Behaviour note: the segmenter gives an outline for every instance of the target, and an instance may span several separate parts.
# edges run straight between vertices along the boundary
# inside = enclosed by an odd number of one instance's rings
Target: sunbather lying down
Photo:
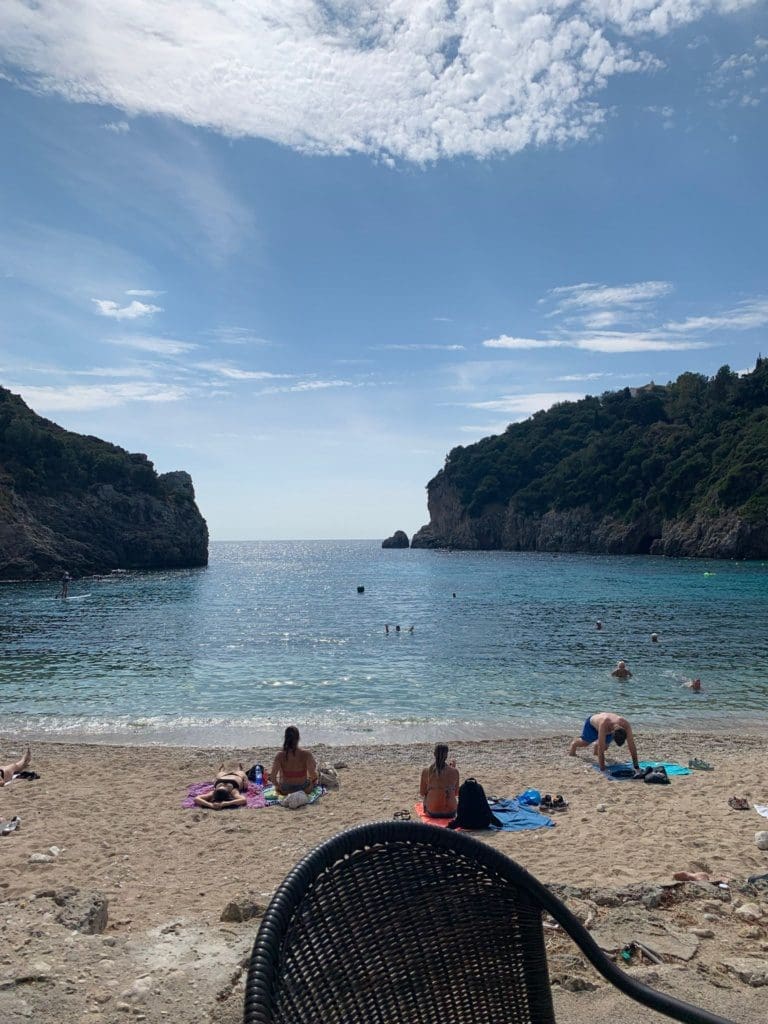
[[[194,798],[194,804],[205,809],[219,810],[243,806],[247,803],[245,794],[248,788],[248,779],[241,763],[238,769],[229,771],[222,765],[218,772],[212,789],[208,790]]]
[[[0,767],[0,787],[11,781],[15,773],[25,770],[31,759],[31,753],[28,747],[23,758],[17,761]]]

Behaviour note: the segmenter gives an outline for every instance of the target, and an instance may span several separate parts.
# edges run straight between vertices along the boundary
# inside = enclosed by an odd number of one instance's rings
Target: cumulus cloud
[[[17,391],[36,412],[85,411],[113,407],[132,402],[149,402],[156,403],[175,402],[187,397],[187,390],[175,385],[128,382],[129,383],[94,385],[70,385],[62,387],[46,386],[11,385],[12,390]]]
[[[713,11],[729,12],[748,5],[752,0],[531,0],[519,3],[472,0],[286,0],[277,7],[268,0],[166,0],[161,5],[151,0],[4,0],[0,8],[0,55],[8,67],[38,90],[55,92],[72,101],[109,104],[130,114],[160,114],[236,136],[260,136],[304,151],[330,153],[366,152],[422,162],[467,153],[478,157],[517,152],[526,146],[586,139],[605,118],[595,98],[613,75],[658,67],[661,62],[636,47],[641,33],[644,43]]]
[[[165,356],[174,356],[184,354],[199,347],[195,343],[160,337],[140,335],[129,335],[122,337],[107,339],[109,344],[136,349],[136,350],[150,352]]]
[[[125,306],[121,306],[116,302],[111,300],[91,299],[97,308],[97,312],[103,316],[118,320],[131,320],[146,317],[162,311],[162,307],[141,302],[135,299]]]

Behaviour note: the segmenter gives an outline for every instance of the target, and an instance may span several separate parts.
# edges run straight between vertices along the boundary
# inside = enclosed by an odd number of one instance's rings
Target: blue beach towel
[[[608,765],[605,776],[611,780],[618,781],[624,781],[628,779],[633,779],[633,774],[634,770],[631,762],[625,762],[620,764]],[[666,771],[668,776],[681,776],[691,774],[691,769],[678,764],[655,761],[639,761],[640,769],[663,766]],[[595,770],[600,771],[599,765],[593,765]]]
[[[501,829],[491,826],[492,831],[519,831],[554,827],[555,823],[551,818],[529,807],[523,805],[516,799],[501,799],[489,802],[492,811],[502,823]]]

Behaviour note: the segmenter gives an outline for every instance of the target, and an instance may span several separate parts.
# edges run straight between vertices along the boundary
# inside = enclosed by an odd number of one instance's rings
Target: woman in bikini
[[[271,775],[278,793],[283,795],[302,790],[309,795],[317,782],[317,767],[312,753],[299,747],[300,734],[296,726],[288,726],[285,731],[283,746],[274,759]]]
[[[444,744],[437,744],[434,749],[434,761],[429,767],[424,769],[421,774],[420,795],[422,796],[424,809],[428,816],[443,818],[453,818],[456,814],[458,803],[459,775],[454,762],[447,764],[448,746]]]
[[[30,762],[31,758],[31,753],[28,747],[24,757],[17,761],[0,767],[0,787],[11,781],[14,774],[25,770]]]
[[[241,764],[237,770],[226,771],[223,764],[219,769],[213,788],[195,797],[194,802],[197,806],[208,809],[217,810],[246,806],[245,793],[248,787],[248,780]]]

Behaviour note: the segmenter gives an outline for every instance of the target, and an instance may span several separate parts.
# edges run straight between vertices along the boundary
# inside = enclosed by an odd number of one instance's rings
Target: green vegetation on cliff
[[[207,527],[195,504],[191,478],[183,472],[158,475],[145,454],[133,454],[97,438],[69,432],[32,412],[19,397],[0,387],[0,578],[26,578],[51,575],[64,568],[80,573],[116,568],[164,568],[207,564]]]
[[[540,522],[543,516],[559,516],[562,523],[576,510],[601,524],[653,523],[644,541],[628,543],[627,550],[639,550],[664,534],[663,525],[724,516],[729,523],[764,529],[768,521],[768,360],[759,358],[753,372],[740,376],[724,365],[713,378],[688,372],[666,386],[649,385],[557,405],[476,444],[451,450],[443,470],[428,484],[433,522],[417,540],[417,546],[520,546],[520,522]],[[472,534],[472,523],[484,523],[494,540],[487,545]],[[447,512],[444,495],[452,494],[460,509]],[[570,550],[584,550],[583,541],[575,542]],[[497,526],[493,515],[505,517]]]

